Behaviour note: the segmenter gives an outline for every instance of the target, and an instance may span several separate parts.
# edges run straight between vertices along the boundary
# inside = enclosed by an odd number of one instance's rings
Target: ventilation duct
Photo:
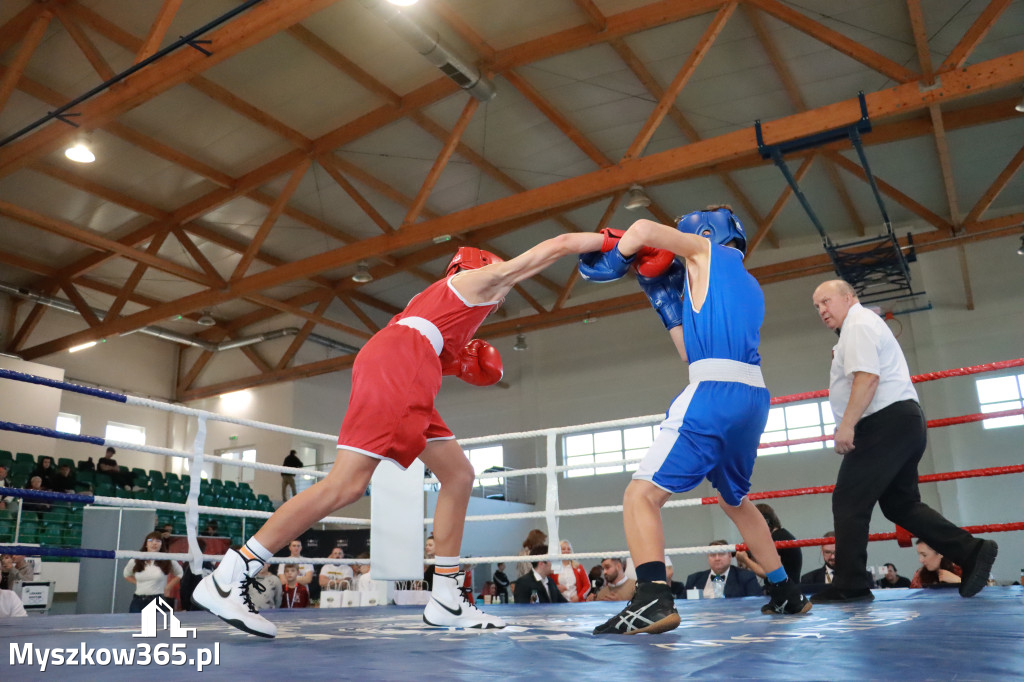
[[[218,344],[213,343],[156,326],[146,326],[133,331],[165,340],[211,352],[218,352],[235,349],[289,336],[296,336],[299,332],[299,328],[289,327],[224,341]],[[8,283],[0,282],[0,292],[14,296],[69,313],[80,315],[78,309],[70,302],[62,299],[50,297]],[[358,353],[360,348],[317,334],[310,334],[306,340],[337,351],[352,354]],[[105,319],[107,312],[96,308],[90,308],[99,319]]]
[[[483,102],[493,99],[496,93],[493,83],[482,76],[479,70],[465,63],[447,47],[440,43],[437,32],[431,28],[422,26],[415,18],[403,12],[395,6],[383,0],[362,0],[364,5],[382,19],[402,38],[461,88],[467,91],[475,98]]]

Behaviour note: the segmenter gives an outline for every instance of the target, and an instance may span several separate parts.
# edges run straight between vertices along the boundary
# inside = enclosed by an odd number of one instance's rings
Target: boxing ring
[[[246,635],[204,612],[178,612],[168,616],[186,636],[172,637],[174,629],[158,631],[155,638],[143,639],[139,614],[89,614],[0,620],[4,680],[83,679],[137,680],[142,673],[152,680],[207,679],[267,679],[540,679],[562,674],[578,680],[657,673],[692,678],[792,679],[936,678],[1003,679],[1019,676],[1024,663],[1020,634],[1024,629],[1024,586],[987,587],[975,598],[961,599],[955,589],[876,590],[874,602],[845,605],[816,605],[809,614],[786,618],[763,616],[758,610],[765,597],[718,600],[676,601],[683,624],[676,630],[658,636],[594,637],[590,630],[620,610],[619,602],[485,606],[510,624],[505,630],[480,632],[429,628],[423,624],[419,605],[264,612],[278,627],[278,638],[271,642]],[[196,439],[190,452],[133,444],[2,421],[0,429],[190,460],[190,471],[200,472],[204,462],[321,477],[326,473],[212,456],[203,452],[206,421],[219,420],[334,443],[335,436],[242,419],[0,369],[0,379],[28,382],[117,402],[139,405],[196,418]],[[264,519],[271,512],[199,505],[200,476],[194,475],[184,503],[84,494],[67,494],[0,488],[0,494],[60,504],[153,509],[186,514],[188,553],[153,555],[116,548],[42,547],[0,543],[0,553],[115,559],[173,558],[198,568],[204,559],[196,539],[199,514]],[[532,512],[469,516],[467,523],[534,518],[546,522],[550,546],[557,547],[559,518],[608,514],[609,524],[620,524],[621,505],[565,509],[559,507],[559,474],[575,469],[595,469],[595,464],[559,465],[559,440],[567,434],[659,422],[661,414],[614,421],[461,440],[466,447],[516,439],[545,439],[545,467],[480,474],[480,480],[542,475],[547,482],[543,508]],[[919,477],[923,483],[1024,473],[1024,464],[938,473]],[[1024,366],[1024,358],[919,375],[913,380],[921,382]],[[990,524],[966,527],[971,533],[1012,534],[996,538],[1001,544],[1018,542],[1024,521],[1004,518]],[[930,420],[929,429],[1024,414],[1024,408]],[[752,500],[827,494],[835,486],[823,485],[752,493]],[[535,558],[596,560],[629,554],[623,548]],[[666,509],[717,505],[717,497],[703,496],[669,501]],[[774,398],[772,405],[824,398],[827,390]],[[763,443],[763,449],[830,440],[830,435]],[[468,565],[520,562],[521,556],[465,558]],[[905,547],[911,538],[897,531],[872,534],[872,542],[895,540]],[[366,561],[302,558],[272,560],[278,563],[366,563]],[[668,547],[669,556],[706,554],[709,546]],[[321,523],[366,527],[370,519],[327,517]],[[832,544],[829,538],[806,538],[777,544],[782,547]],[[715,549],[745,549],[742,544]]]

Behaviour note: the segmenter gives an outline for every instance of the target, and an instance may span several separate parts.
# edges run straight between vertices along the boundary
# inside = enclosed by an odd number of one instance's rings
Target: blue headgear
[[[723,245],[735,240],[737,248],[745,255],[747,243],[744,230],[741,224],[734,214],[728,208],[721,208],[709,211],[696,211],[688,214],[679,219],[677,227],[681,232],[694,234],[708,238],[712,242]]]

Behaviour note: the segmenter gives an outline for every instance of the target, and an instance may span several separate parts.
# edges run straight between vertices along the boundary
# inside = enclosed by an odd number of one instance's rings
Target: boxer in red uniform
[[[596,251],[605,238],[599,233],[565,234],[543,242],[507,262],[486,251],[470,247],[460,248],[443,277],[419,294],[360,350],[353,367],[351,395],[339,436],[337,458],[328,476],[282,505],[265,524],[239,551],[229,550],[214,573],[204,579],[195,590],[192,600],[227,622],[251,634],[273,638],[277,627],[258,613],[249,598],[248,587],[261,588],[253,579],[273,554],[320,519],[362,497],[379,462],[386,459],[405,469],[417,456],[437,477],[441,484],[434,516],[435,570],[431,599],[424,611],[424,621],[433,626],[489,629],[505,627],[501,619],[483,612],[465,600],[460,589],[459,557],[466,511],[475,475],[472,466],[433,405],[443,375],[454,375],[476,386],[494,385],[502,376],[500,355],[491,345],[472,336],[486,317],[497,308],[513,286],[541,271],[562,256]]]

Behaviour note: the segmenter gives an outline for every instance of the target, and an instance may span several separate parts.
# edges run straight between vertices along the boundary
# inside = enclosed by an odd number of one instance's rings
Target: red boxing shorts
[[[352,388],[348,405],[339,434],[338,446],[378,459],[391,460],[405,470],[422,452],[428,440],[453,439],[453,435],[434,407],[434,400],[442,381],[440,361],[429,341],[419,331],[403,325],[392,325],[373,336],[359,352],[353,365]]]

